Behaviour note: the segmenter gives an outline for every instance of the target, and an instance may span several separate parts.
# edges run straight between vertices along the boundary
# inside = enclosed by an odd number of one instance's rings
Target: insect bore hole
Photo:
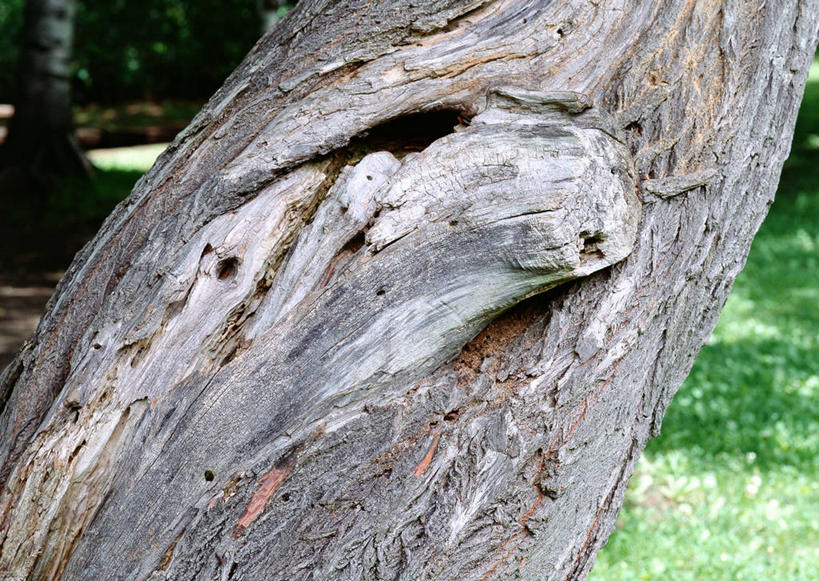
[[[447,423],[451,423],[455,422],[458,418],[460,413],[460,410],[456,408],[456,409],[452,410],[444,415],[444,419]]]
[[[215,477],[215,475],[213,471],[209,469],[208,469],[204,471],[204,479],[209,482],[213,481]]]
[[[238,270],[239,260],[237,257],[230,257],[219,261],[216,272],[218,280],[226,280],[234,276]]]

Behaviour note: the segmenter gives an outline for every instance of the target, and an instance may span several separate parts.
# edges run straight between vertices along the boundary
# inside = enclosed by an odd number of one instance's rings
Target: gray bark
[[[713,326],[775,191],[819,30],[818,1],[749,3],[459,1],[307,2],[263,40],[80,253],[61,283],[36,334],[1,377],[0,573],[11,579],[583,579],[612,529],[633,466]]]
[[[73,40],[73,29],[76,6],[75,0],[26,0],[20,62],[19,82],[14,115],[10,124],[8,138],[1,151],[0,166],[25,174],[23,190],[30,190],[32,185],[47,175],[84,175],[90,173],[91,166],[74,135],[70,91],[70,59]]]

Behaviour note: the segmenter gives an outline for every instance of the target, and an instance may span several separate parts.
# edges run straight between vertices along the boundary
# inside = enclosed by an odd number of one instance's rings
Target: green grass
[[[754,242],[746,267],[737,279],[712,338],[700,354],[691,373],[667,412],[661,437],[650,442],[630,484],[625,505],[614,534],[598,556],[591,580],[819,580],[819,231],[819,63],[814,63],[800,114],[793,146],[774,205]]]
[[[91,151],[87,154],[97,171],[92,180],[65,180],[49,200],[46,215],[46,223],[64,224],[68,222],[88,222],[93,224],[102,220],[111,212],[114,206],[128,195],[136,182],[151,166],[160,153],[164,150],[167,144],[150,145],[118,148]]]
[[[93,150],[87,153],[89,158],[97,169],[103,172],[112,171],[127,171],[143,173],[151,167],[156,159],[166,148],[168,144],[150,144],[150,145],[116,148]]]
[[[106,216],[110,214],[114,207],[129,194],[137,180],[149,169],[165,145],[154,145],[93,151],[88,153],[97,170],[92,179],[61,179],[49,185],[51,191],[45,199],[32,196],[28,203],[15,203],[0,212],[0,229],[4,234],[5,243],[0,251],[0,269],[13,273],[27,273],[45,270],[61,270],[66,268],[75,254],[95,233]]]

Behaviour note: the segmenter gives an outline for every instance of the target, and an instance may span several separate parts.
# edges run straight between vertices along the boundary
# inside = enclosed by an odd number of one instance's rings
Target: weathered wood
[[[767,9],[689,2],[624,2],[602,8],[582,2],[454,1],[328,2],[307,0],[269,33],[74,261],[35,337],[3,375],[0,572],[10,578],[327,579],[583,579],[611,528],[634,463],[710,331],[768,205],[786,153],[819,22],[817,1],[768,3]]]

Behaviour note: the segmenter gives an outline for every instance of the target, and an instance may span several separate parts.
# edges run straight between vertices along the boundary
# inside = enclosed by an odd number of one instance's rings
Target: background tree
[[[7,139],[0,152],[0,166],[7,169],[5,181],[1,187],[6,198],[13,188],[15,197],[23,199],[33,190],[42,189],[35,184],[48,176],[82,175],[90,173],[92,167],[79,146],[73,130],[70,90],[71,86],[70,61],[76,5],[75,0],[28,0],[25,7],[19,68],[19,79],[15,113],[10,125]]]
[[[18,576],[218,578],[583,578],[610,531],[634,463],[711,328],[774,192],[819,27],[817,2],[721,6],[670,1],[599,7],[582,3],[474,2],[376,2],[359,12],[352,3],[306,2],[269,34],[112,216],[70,269],[34,339],[3,374],[2,570]],[[512,307],[529,294],[574,276],[582,279]]]
[[[23,35],[23,0],[11,0],[0,5],[0,104],[20,100],[16,125],[7,147],[9,171],[0,170],[0,229],[6,242],[0,250],[0,266],[26,276],[36,268],[64,269],[77,249],[95,233],[104,217],[130,190],[139,175],[103,166],[90,180],[76,179],[71,171],[61,171],[60,159],[44,154],[36,146],[46,147],[51,141],[37,137],[32,124],[55,119],[73,149],[79,140],[83,148],[118,147],[171,139],[190,119],[259,38],[260,18],[253,0],[231,0],[226,2],[178,0],[147,0],[143,2],[72,2],[76,30],[71,58],[62,62],[60,107],[25,96],[17,86],[42,87],[41,70],[18,58]],[[71,124],[70,93],[73,99],[77,138]],[[0,112],[0,143],[5,137],[4,114]],[[37,51],[51,45],[40,42],[33,45]],[[60,18],[73,13],[56,10]],[[28,26],[27,31],[47,29]],[[39,114],[38,107],[48,107]]]

